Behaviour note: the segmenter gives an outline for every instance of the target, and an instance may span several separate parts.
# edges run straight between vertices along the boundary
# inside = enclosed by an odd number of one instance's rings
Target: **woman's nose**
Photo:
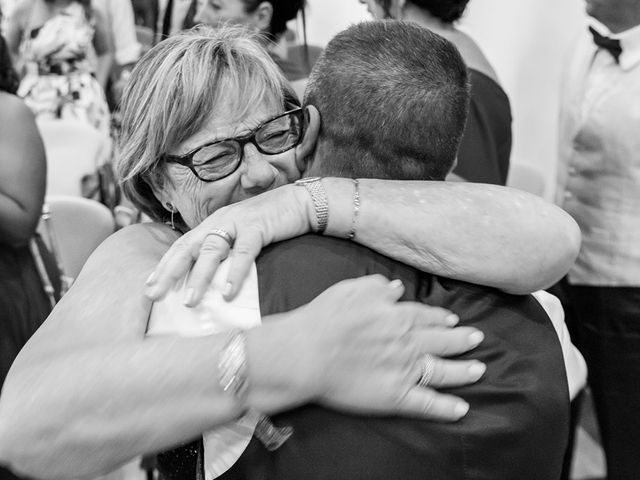
[[[244,189],[248,191],[263,191],[268,189],[275,181],[277,174],[275,167],[266,159],[264,155],[259,152],[254,145],[248,144],[244,150],[243,168],[244,170],[241,176],[241,184]]]

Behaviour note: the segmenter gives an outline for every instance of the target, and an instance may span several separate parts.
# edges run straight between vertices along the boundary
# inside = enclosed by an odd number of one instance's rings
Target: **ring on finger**
[[[208,236],[212,235],[217,236],[223,239],[229,246],[231,249],[233,246],[234,240],[230,234],[225,230],[216,228],[217,229],[213,229],[206,235]]]
[[[424,354],[422,358],[422,372],[419,380],[418,385],[422,387],[427,387],[433,378],[435,371],[436,360],[434,356],[430,354]]]

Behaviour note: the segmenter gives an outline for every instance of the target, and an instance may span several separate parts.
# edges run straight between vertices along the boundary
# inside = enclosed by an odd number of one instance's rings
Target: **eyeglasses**
[[[225,178],[235,172],[241,164],[245,145],[250,142],[263,154],[271,155],[280,154],[293,148],[301,141],[303,130],[303,108],[296,108],[265,121],[246,135],[217,141],[200,146],[185,154],[179,156],[166,154],[162,156],[163,160],[170,163],[176,163],[188,167],[198,179],[207,182],[211,182]]]

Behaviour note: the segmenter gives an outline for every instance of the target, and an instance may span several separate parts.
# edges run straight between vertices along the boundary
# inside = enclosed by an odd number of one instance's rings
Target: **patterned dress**
[[[43,25],[28,32],[21,45],[21,57],[24,74],[18,93],[38,118],[69,118],[85,121],[108,135],[110,126],[110,114],[103,89],[93,75],[93,67],[95,56],[92,43],[94,28],[85,13],[85,9],[78,3],[71,3],[65,10],[46,21]]]

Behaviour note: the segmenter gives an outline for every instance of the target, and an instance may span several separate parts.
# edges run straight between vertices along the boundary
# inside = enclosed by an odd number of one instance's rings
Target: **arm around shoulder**
[[[567,272],[577,257],[580,246],[580,231],[575,221],[565,212],[556,206],[534,195],[512,188],[472,183],[395,181],[364,179],[359,181],[360,205],[357,220],[355,241],[424,271],[448,277],[498,288],[509,293],[520,294],[530,293],[553,284]],[[329,195],[330,218],[326,233],[343,237],[350,231],[353,215],[352,197],[354,188],[351,180],[332,178],[322,180]]]

